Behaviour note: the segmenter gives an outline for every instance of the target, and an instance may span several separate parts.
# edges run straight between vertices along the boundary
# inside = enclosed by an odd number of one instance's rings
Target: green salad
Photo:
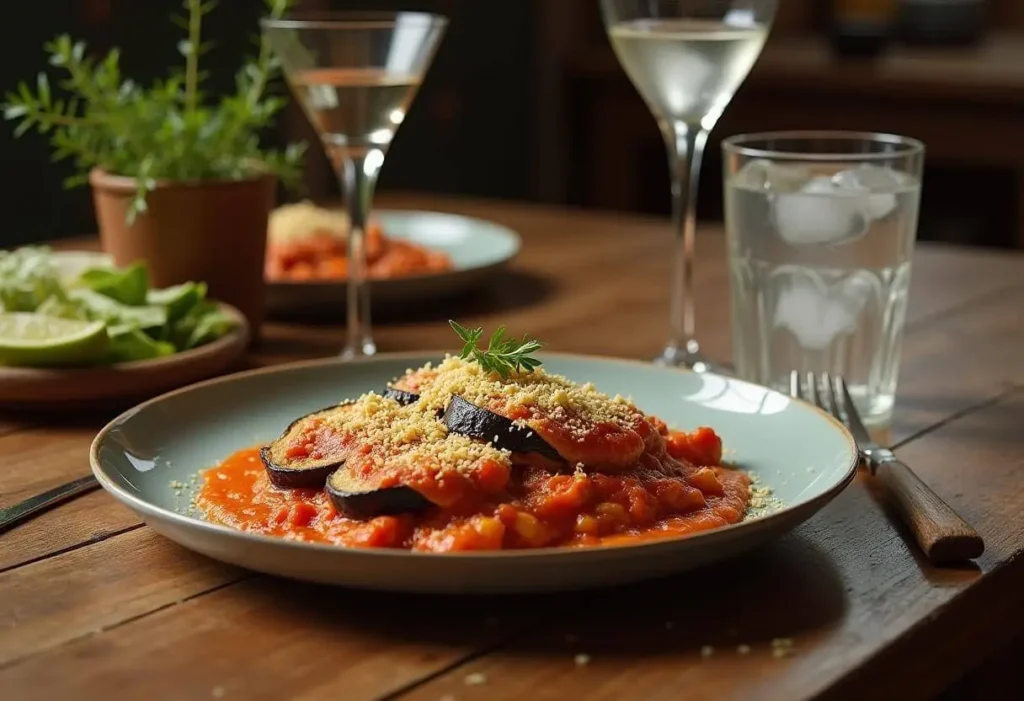
[[[163,289],[152,289],[145,264],[137,263],[124,268],[92,267],[68,278],[59,264],[58,256],[45,246],[30,246],[11,251],[0,251],[0,365],[39,366],[93,365],[153,359],[198,347],[222,337],[234,328],[236,321],[206,297],[206,285],[201,282],[190,282]]]

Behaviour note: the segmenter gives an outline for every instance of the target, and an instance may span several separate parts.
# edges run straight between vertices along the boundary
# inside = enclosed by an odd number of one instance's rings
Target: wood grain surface
[[[462,599],[346,592],[259,576],[206,560],[160,538],[104,493],[89,494],[0,535],[0,697],[16,699],[423,699],[694,699],[931,698],[952,684],[1000,699],[992,684],[962,679],[985,660],[1019,659],[1006,651],[1024,634],[1024,519],[1024,433],[1024,357],[1018,352],[1024,341],[1024,256],[922,246],[916,257],[898,400],[891,436],[900,457],[986,538],[986,552],[973,566],[945,571],[931,567],[896,523],[870,477],[861,476],[834,502],[792,534],[743,559],[666,580],[577,595]],[[458,212],[489,218],[519,230],[526,245],[511,271],[480,293],[439,308],[410,310],[405,316],[375,320],[381,351],[452,347],[448,317],[536,334],[554,350],[645,358],[657,353],[666,333],[669,235],[665,221],[501,202],[405,196],[382,204]],[[75,417],[7,416],[0,425],[0,506],[88,473],[87,447],[110,411]],[[729,359],[728,282],[721,234],[707,229],[698,240],[699,335],[710,355]],[[336,354],[343,340],[341,327],[271,324],[245,367]]]

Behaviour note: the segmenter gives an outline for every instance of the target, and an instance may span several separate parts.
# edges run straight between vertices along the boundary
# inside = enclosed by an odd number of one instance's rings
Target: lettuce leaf
[[[111,362],[127,362],[151,359],[171,355],[177,352],[173,344],[156,340],[144,333],[136,327],[125,325],[108,326],[108,333],[110,337],[111,357]]]
[[[137,306],[146,304],[150,285],[148,273],[144,263],[137,262],[125,268],[119,269],[95,268],[84,271],[79,278],[78,283],[86,287],[124,305]]]

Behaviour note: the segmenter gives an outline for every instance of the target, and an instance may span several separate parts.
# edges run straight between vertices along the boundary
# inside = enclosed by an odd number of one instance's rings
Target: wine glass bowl
[[[670,297],[670,340],[656,362],[703,371],[711,368],[708,360],[702,355],[694,333],[693,273],[696,219],[696,199],[701,160],[708,135],[758,58],[774,17],[776,0],[601,0],[602,16],[611,44],[625,71],[656,119],[666,141],[672,183],[673,227],[676,236]]]
[[[386,13],[329,13],[298,14],[262,23],[263,32],[278,59],[291,90],[319,136],[326,153],[338,173],[349,217],[347,303],[347,341],[341,357],[351,359],[375,354],[376,348],[372,338],[365,244],[365,231],[376,182],[390,143],[405,118],[446,29],[447,19],[438,15],[410,12]]]

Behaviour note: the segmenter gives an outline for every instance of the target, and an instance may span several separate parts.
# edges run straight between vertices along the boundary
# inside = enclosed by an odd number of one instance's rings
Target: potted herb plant
[[[185,16],[176,19],[186,33],[179,45],[183,66],[145,88],[122,76],[117,49],[99,61],[88,57],[85,45],[62,35],[46,45],[50,65],[63,74],[58,85],[41,72],[34,87],[24,83],[6,99],[4,116],[17,122],[16,135],[32,130],[48,135],[57,159],[72,159],[79,172],[67,185],[91,184],[103,249],[121,266],[145,260],[153,285],[163,287],[191,280],[205,280],[212,296],[238,307],[248,319],[255,335],[263,317],[265,291],[263,277],[267,224],[279,179],[287,184],[299,181],[302,145],[293,145],[280,152],[260,147],[260,135],[285,104],[285,98],[268,93],[279,67],[266,42],[261,40],[256,55],[244,62],[236,78],[237,90],[215,101],[205,96],[200,60],[205,48],[202,39],[203,18],[215,6],[211,0],[184,0]],[[265,0],[267,13],[274,18],[284,15],[296,0]]]

